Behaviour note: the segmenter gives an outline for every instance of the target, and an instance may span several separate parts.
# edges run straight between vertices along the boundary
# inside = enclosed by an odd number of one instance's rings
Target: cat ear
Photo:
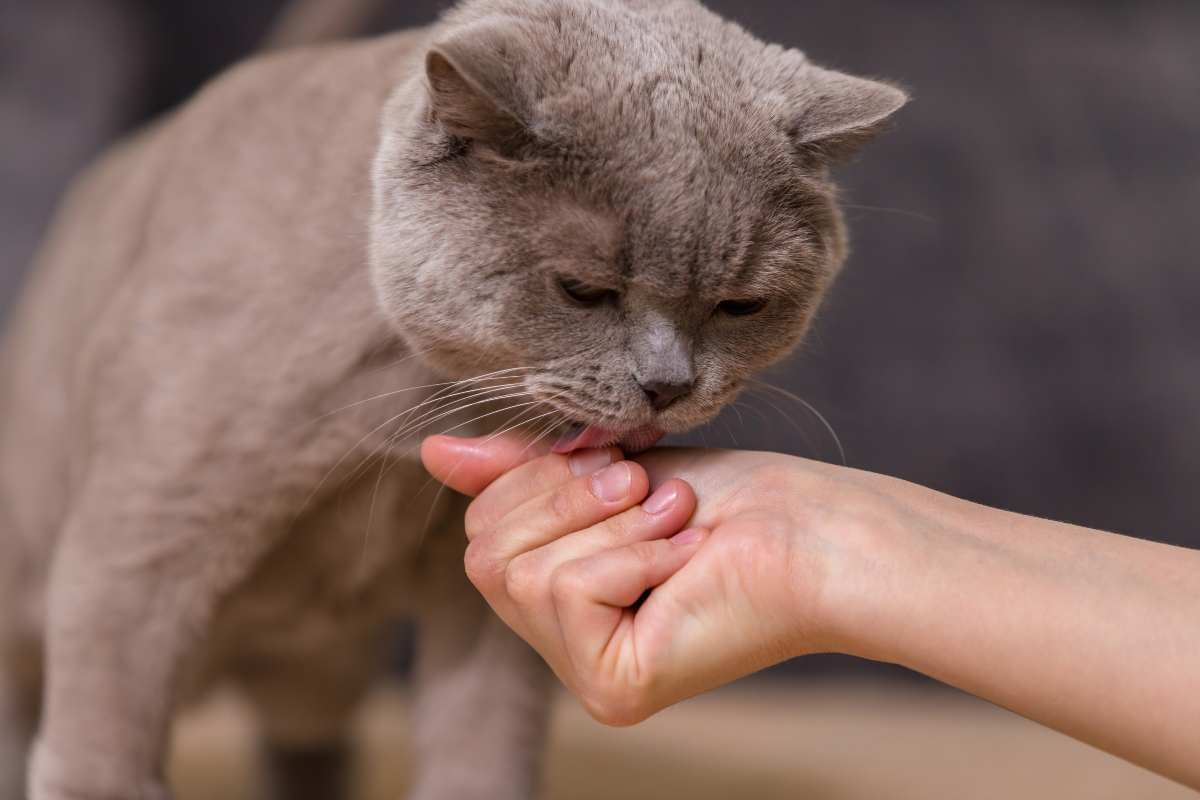
[[[450,135],[483,143],[504,154],[515,153],[529,138],[528,129],[521,120],[517,106],[514,56],[511,27],[501,21],[484,20],[458,31],[433,45],[426,54],[425,71],[429,95],[429,118]]]
[[[908,94],[893,86],[810,65],[802,71],[803,82],[797,93],[798,111],[787,121],[787,133],[802,156],[827,163],[842,161],[853,155],[884,128],[889,117],[908,102]]]

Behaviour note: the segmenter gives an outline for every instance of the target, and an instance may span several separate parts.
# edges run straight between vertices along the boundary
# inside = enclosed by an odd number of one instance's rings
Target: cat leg
[[[373,636],[337,637],[336,641],[323,641],[318,648],[309,648],[304,654],[266,655],[242,660],[235,669],[235,678],[256,708],[264,741],[266,775],[271,797],[277,800],[338,800],[349,795],[351,755],[348,737],[353,717],[379,666]]]
[[[174,701],[205,635],[219,598],[245,577],[265,548],[264,529],[245,506],[226,514],[193,492],[178,489],[194,485],[195,475],[148,485],[130,478],[147,476],[146,471],[118,471],[108,462],[103,475],[112,482],[86,488],[59,541],[49,584],[45,689],[41,724],[30,767],[30,800],[164,800],[171,797],[164,778],[164,762]]]
[[[34,647],[33,643],[9,646],[0,642],[0,800],[20,800],[25,797],[25,782],[29,748],[36,724],[40,688],[37,673],[37,653],[25,649]]]
[[[454,530],[438,532],[427,539],[418,626],[415,705],[414,709],[418,772],[411,800],[528,800],[537,794],[550,703],[551,676],[543,661],[494,616],[466,578],[463,570],[464,534]]]
[[[0,598],[0,800],[21,800],[25,798],[25,780],[28,769],[28,754],[36,726],[41,694],[42,645],[39,632],[35,630],[36,604],[30,601],[40,587],[38,579],[42,571],[31,566],[31,559],[20,545],[21,539],[6,511],[4,499],[0,498]]]
[[[22,715],[15,708],[13,693],[6,678],[0,678],[0,797],[15,800],[24,797],[24,780],[27,758],[28,738],[31,733],[21,719]]]

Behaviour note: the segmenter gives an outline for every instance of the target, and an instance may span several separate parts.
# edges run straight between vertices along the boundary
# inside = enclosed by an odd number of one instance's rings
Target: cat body
[[[39,690],[40,652],[48,643],[50,687],[56,679],[55,659],[88,672],[63,688],[60,731],[52,699],[43,723],[43,739],[65,742],[34,771],[33,797],[159,797],[168,708],[161,701],[203,686],[211,676],[232,674],[262,709],[268,738],[282,751],[310,751],[335,744],[378,664],[381,627],[401,616],[415,617],[438,668],[421,664],[419,683],[437,699],[437,680],[475,658],[502,672],[505,657],[531,678],[511,699],[542,692],[538,664],[514,642],[479,648],[484,609],[461,574],[460,502],[432,488],[413,455],[413,437],[387,444],[377,426],[437,391],[433,388],[341,409],[376,394],[443,381],[409,353],[379,312],[365,264],[370,172],[381,106],[426,34],[417,31],[353,46],[277,55],[233,71],[184,108],[106,157],[75,188],[10,330],[4,357],[0,457],[4,554],[2,643],[9,704],[25,706]],[[436,720],[422,740],[445,750],[473,749],[479,758],[540,725],[540,700],[515,730],[470,726],[454,741],[439,740]],[[473,790],[447,753],[434,793]],[[439,715],[488,704],[467,685],[451,691]],[[153,629],[165,593],[178,594],[168,632]],[[10,792],[16,792],[13,763],[27,731],[8,730]],[[154,695],[159,708],[125,709],[140,694]],[[83,738],[76,714],[97,714]],[[24,707],[13,711],[18,727],[33,717]],[[131,683],[143,664],[164,661]],[[98,603],[107,609],[99,620],[88,613]]]
[[[81,179],[66,201],[8,332],[0,363],[0,793],[17,799],[31,735],[38,727],[27,792],[33,800],[167,798],[162,769],[173,709],[216,679],[232,678],[259,709],[281,798],[334,797],[342,766],[338,754],[351,714],[377,672],[383,630],[399,617],[416,619],[417,798],[522,798],[534,792],[550,682],[540,661],[490,614],[462,575],[462,499],[430,486],[414,452],[427,428],[488,432],[515,418],[544,433],[575,423],[577,444],[688,429],[719,411],[750,372],[779,358],[800,338],[845,252],[822,151],[852,145],[904,101],[895,89],[820,70],[825,89],[770,99],[760,121],[686,108],[689,83],[628,89],[641,137],[606,151],[628,108],[585,122],[596,78],[630,76],[646,23],[663,42],[710,37],[709,65],[753,99],[764,92],[731,53],[755,40],[690,2],[654,4],[605,0],[473,0],[435,26],[360,43],[283,52],[236,67],[183,107],[116,148]],[[806,97],[809,125],[771,120]],[[808,69],[800,56],[773,47],[784,72]],[[679,54],[664,44],[664,74],[680,73]],[[706,62],[688,41],[688,70]],[[706,151],[670,141],[684,131]]]

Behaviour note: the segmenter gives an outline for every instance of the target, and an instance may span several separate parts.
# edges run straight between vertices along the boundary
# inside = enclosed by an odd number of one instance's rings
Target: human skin
[[[617,449],[554,456],[518,437],[475,439],[432,437],[422,447],[426,468],[449,486],[476,498],[467,513],[466,572],[500,617],[536,649],[595,718],[612,725],[634,724],[669,705],[791,657],[818,652],[837,652],[901,664],[1200,790],[1200,552],[1014,514],[960,500],[893,478],[773,453],[659,449],[626,461]]]

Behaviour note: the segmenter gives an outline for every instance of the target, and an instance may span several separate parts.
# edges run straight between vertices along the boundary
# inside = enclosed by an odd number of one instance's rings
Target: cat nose
[[[665,409],[677,400],[690,392],[693,386],[693,381],[676,382],[660,381],[650,381],[640,384],[647,398],[654,409],[660,411]]]

